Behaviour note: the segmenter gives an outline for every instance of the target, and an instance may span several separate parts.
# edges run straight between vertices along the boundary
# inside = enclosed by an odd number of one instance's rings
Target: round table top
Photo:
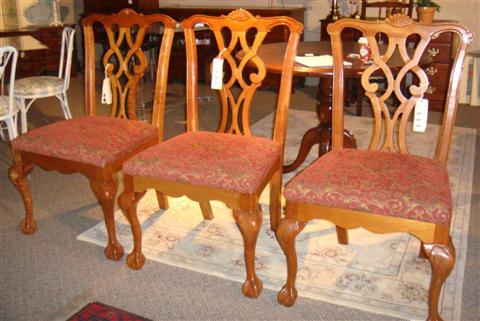
[[[268,71],[274,73],[281,73],[286,44],[284,41],[279,43],[268,43],[261,46],[258,54],[263,61]],[[297,56],[302,56],[306,53],[310,53],[316,55],[332,55],[330,41],[305,41],[299,43],[297,50]],[[294,76],[328,76],[332,74],[332,67],[308,67],[295,62],[294,69]],[[346,65],[345,74],[352,74],[346,69],[349,69],[354,74],[361,72],[366,68],[366,65],[362,64],[359,59],[345,59],[353,63],[352,67]],[[346,42],[343,44],[345,53],[358,53],[358,45],[354,42]]]
[[[261,46],[258,54],[263,61],[268,72],[277,73],[281,73],[286,44],[286,42],[268,43]],[[311,53],[315,55],[332,55],[330,41],[305,41],[299,43],[297,50],[297,56],[301,56],[307,53]],[[294,69],[294,75],[305,77],[310,76],[319,77],[332,75],[332,67],[308,67],[295,62]],[[345,58],[346,61],[352,62],[352,66],[345,66],[343,74],[347,77],[351,77],[358,76],[370,65],[362,63],[358,58]],[[358,54],[359,50],[359,46],[356,42],[350,41],[343,41],[344,58],[350,53]],[[397,51],[389,60],[388,63],[391,68],[395,68],[395,66],[401,66],[405,65]],[[385,50],[386,46],[380,48],[380,51]]]

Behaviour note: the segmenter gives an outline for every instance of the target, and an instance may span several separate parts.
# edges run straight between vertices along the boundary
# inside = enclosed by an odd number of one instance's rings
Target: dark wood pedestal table
[[[317,113],[319,125],[306,131],[303,137],[299,151],[295,160],[292,164],[284,166],[284,173],[291,172],[298,168],[304,161],[313,146],[319,143],[319,157],[330,151],[331,147],[332,113],[332,67],[307,67],[296,63],[294,67],[294,75],[302,77],[319,77],[319,83],[317,93]],[[258,53],[264,62],[268,71],[272,73],[281,73],[281,64],[285,50],[285,43],[272,43],[263,45]],[[314,41],[310,42],[300,42],[296,55],[303,55],[306,53],[311,53],[315,55],[331,55],[331,47],[329,41]],[[352,60],[353,66],[345,68],[345,77],[353,77],[358,78],[366,67],[357,60]],[[356,143],[352,134],[347,130],[344,131],[344,146],[348,148],[356,148]],[[353,42],[345,42],[344,47],[345,57],[350,53],[357,53],[358,49],[357,44]]]

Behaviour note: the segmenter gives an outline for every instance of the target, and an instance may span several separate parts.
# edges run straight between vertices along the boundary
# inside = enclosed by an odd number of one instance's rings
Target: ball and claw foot
[[[128,267],[135,270],[138,270],[142,268],[145,262],[145,256],[141,253],[140,253],[137,255],[133,252],[128,255],[126,260],[127,264]]]
[[[111,243],[105,248],[104,253],[105,255],[108,259],[116,261],[120,260],[124,253],[124,250],[122,246],[118,243]]]
[[[292,306],[295,302],[297,297],[297,290],[294,288],[288,287],[284,285],[279,293],[278,292],[277,298],[278,302],[283,305],[288,307]]]
[[[36,223],[32,220],[29,220],[23,219],[19,226],[20,230],[23,234],[30,235],[34,233],[36,231],[37,227]]]
[[[251,298],[257,298],[260,294],[263,288],[263,284],[261,280],[255,276],[253,279],[247,279],[244,283],[242,287],[242,291],[244,295],[245,296]]]

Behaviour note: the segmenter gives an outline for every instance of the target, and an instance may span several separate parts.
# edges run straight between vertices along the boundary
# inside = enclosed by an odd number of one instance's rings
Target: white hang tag
[[[223,67],[224,59],[218,57],[213,59],[212,70],[211,89],[220,90],[222,89],[223,83]]]
[[[423,99],[418,100],[415,105],[414,114],[413,131],[418,132],[425,132],[427,126],[428,112],[428,101],[429,100],[421,98]]]
[[[102,90],[101,103],[104,104],[112,104],[112,92],[110,79],[107,74],[107,66],[105,69],[105,77],[102,84]]]

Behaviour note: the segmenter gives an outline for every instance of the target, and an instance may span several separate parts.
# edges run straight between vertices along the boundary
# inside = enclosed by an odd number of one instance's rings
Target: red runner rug
[[[153,321],[142,317],[114,307],[98,302],[91,302],[85,306],[79,311],[69,318],[67,321]]]

